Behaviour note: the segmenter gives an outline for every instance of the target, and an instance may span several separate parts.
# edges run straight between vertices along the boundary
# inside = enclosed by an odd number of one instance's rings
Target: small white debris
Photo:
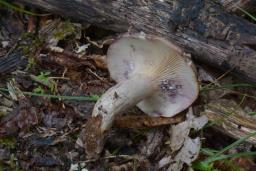
[[[76,141],[76,146],[84,148],[82,147],[84,147],[83,140],[82,142],[81,138],[78,138]]]
[[[139,38],[144,39],[146,38],[146,34],[145,33],[141,31],[139,35]]]
[[[74,52],[78,54],[85,53],[87,48],[88,48],[90,44],[89,43],[81,46],[76,45],[78,46],[77,47],[78,49]]]
[[[9,46],[10,42],[11,41],[2,41],[1,43],[3,48],[5,48]]]
[[[62,53],[64,50],[63,48],[55,46],[50,46],[51,51]]]
[[[79,167],[78,163],[74,164],[71,164],[69,171],[78,171]]]
[[[86,168],[83,167],[85,167],[85,163],[79,163],[81,164],[78,163],[74,163],[76,164],[71,164],[69,171],[79,171],[81,168],[81,171],[90,171]]]

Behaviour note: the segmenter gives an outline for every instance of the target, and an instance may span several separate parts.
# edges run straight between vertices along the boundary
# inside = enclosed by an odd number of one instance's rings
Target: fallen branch
[[[256,53],[255,49],[256,41],[256,26],[242,18],[229,14],[223,7],[211,0],[185,0],[163,1],[118,0],[103,1],[85,0],[78,1],[68,0],[59,1],[47,0],[36,0],[32,1],[28,0],[17,0],[17,2],[21,2],[42,8],[48,11],[73,18],[77,20],[88,22],[101,27],[119,32],[125,32],[131,27],[137,31],[142,31],[146,33],[158,35],[171,40],[175,43],[183,47],[188,52],[192,54],[193,59],[199,62],[205,63],[225,71],[234,68],[232,73],[239,77],[252,82],[256,82]]]

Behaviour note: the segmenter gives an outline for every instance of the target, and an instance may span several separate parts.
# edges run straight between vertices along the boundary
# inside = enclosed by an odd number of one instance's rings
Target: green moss
[[[36,63],[34,58],[34,54],[38,48],[42,46],[44,41],[37,36],[33,34],[29,33],[23,33],[21,37],[21,41],[30,42],[30,43],[21,44],[19,47],[21,48],[23,55],[27,57],[28,59],[28,63],[26,69],[27,70],[33,68]]]
[[[16,139],[12,137],[4,137],[0,138],[0,144],[5,146],[11,149],[15,147]]]
[[[54,33],[53,32],[53,37],[58,40],[64,40],[62,39],[66,38],[66,36],[70,35],[75,34],[76,30],[75,25],[68,21],[64,22],[61,22],[58,26],[58,27]]]
[[[28,63],[26,67],[26,70],[28,70],[32,69],[35,65],[36,64],[35,59],[31,56],[29,56],[28,59]]]
[[[45,86],[46,86],[50,89],[51,93],[55,93],[56,88],[57,86],[55,82],[51,79],[49,78],[50,74],[50,72],[49,71],[43,72],[41,71],[39,75],[35,76],[34,79],[36,80]],[[33,90],[33,92],[38,93],[45,93],[43,88],[41,87],[43,86],[38,86],[37,88]]]
[[[20,46],[23,50],[24,54],[27,54],[31,52],[31,51],[35,51],[36,49],[37,48],[42,46],[44,41],[37,36],[37,35],[30,33],[23,33],[21,36],[21,41],[25,41],[30,43],[26,43],[25,45],[20,45]]]

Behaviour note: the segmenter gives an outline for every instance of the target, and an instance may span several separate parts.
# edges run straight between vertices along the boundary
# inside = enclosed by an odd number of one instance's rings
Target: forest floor
[[[133,125],[134,118],[130,118],[124,123],[114,126],[109,136],[99,159],[87,159],[81,139],[81,132],[91,114],[95,103],[103,93],[116,83],[110,78],[106,62],[106,53],[109,46],[109,41],[119,35],[107,29],[99,28],[89,24],[74,23],[68,20],[53,15],[41,16],[28,15],[5,8],[0,8],[0,103],[0,170],[67,170],[71,171],[84,170],[166,170],[172,166],[171,159],[184,154],[179,150],[169,153],[171,144],[176,141],[170,138],[173,125],[160,123],[166,122],[160,120],[158,125],[147,125],[140,128]],[[187,136],[194,138],[199,137],[201,141],[200,151],[199,155],[190,156],[198,159],[189,162],[183,166],[206,171],[215,170],[256,170],[255,132],[256,128],[256,85],[247,83],[232,76],[229,71],[222,73],[212,68],[196,63],[197,72],[200,85],[200,95],[192,107],[194,116],[199,117],[206,114],[210,121],[199,130],[191,130]],[[125,116],[144,116],[145,114],[135,107],[125,113]],[[185,111],[179,115],[181,119],[190,111]],[[182,133],[184,127],[180,127]],[[184,156],[179,160],[185,160]]]

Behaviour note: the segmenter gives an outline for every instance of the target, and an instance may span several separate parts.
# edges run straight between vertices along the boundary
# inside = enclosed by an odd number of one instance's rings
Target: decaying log
[[[242,10],[248,11],[247,12],[251,13],[256,11],[256,1],[254,0],[218,0],[220,4],[222,4],[225,8],[226,10],[234,12],[240,12],[241,14]]]
[[[64,0],[60,1],[52,0],[16,0],[16,1],[36,6],[51,12],[66,16],[119,32],[126,32],[131,26],[134,30],[141,31],[146,33],[159,35],[164,37],[183,47],[187,51],[192,54],[192,56],[196,61],[205,63],[225,71],[229,70],[233,68],[232,73],[237,76],[246,80],[256,83],[256,25],[249,22],[244,19],[226,12],[223,7],[210,0],[111,0],[107,1],[103,0]]]

